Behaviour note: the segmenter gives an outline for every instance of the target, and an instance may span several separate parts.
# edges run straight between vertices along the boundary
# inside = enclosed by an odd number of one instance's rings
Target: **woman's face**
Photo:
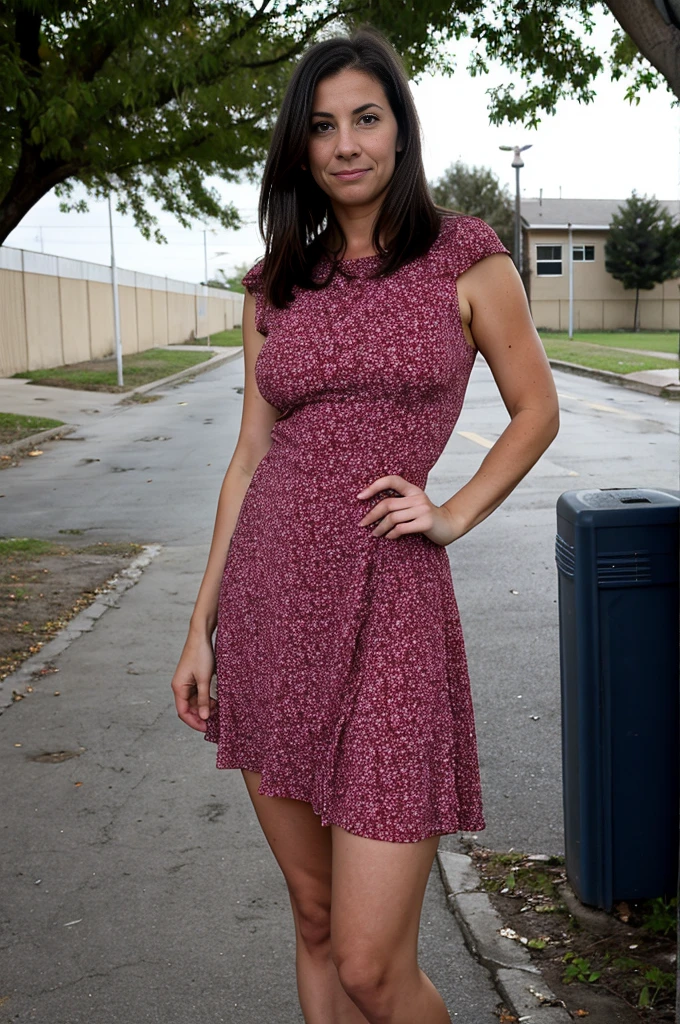
[[[381,83],[363,71],[347,69],[320,81],[314,91],[308,148],[309,170],[317,184],[333,201],[334,206],[360,207],[372,204],[385,190],[394,173],[396,152],[401,149],[396,120]]]

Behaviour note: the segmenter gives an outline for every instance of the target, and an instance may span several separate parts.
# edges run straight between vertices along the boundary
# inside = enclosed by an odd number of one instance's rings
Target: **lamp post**
[[[515,167],[516,177],[515,214],[514,233],[514,249],[513,256],[516,267],[519,273],[522,274],[521,243],[521,216],[520,201],[521,197],[520,190],[520,170],[525,164],[520,154],[532,146],[529,144],[521,147],[517,146],[499,146],[500,150],[513,152],[513,156],[512,167]]]
[[[113,297],[114,325],[114,338],[117,367],[117,383],[120,388],[124,385],[123,374],[122,351],[118,283],[113,227],[111,194],[108,194],[108,210],[110,241],[110,256],[111,278]]]

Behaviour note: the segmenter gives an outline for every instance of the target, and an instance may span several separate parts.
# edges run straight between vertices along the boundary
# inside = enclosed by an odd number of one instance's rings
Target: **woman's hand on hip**
[[[356,496],[364,501],[381,491],[389,489],[397,491],[401,496],[383,498],[364,516],[358,525],[367,526],[381,520],[371,532],[372,537],[384,536],[388,539],[396,539],[406,534],[421,533],[437,544],[444,546],[455,540],[465,532],[464,526],[448,509],[435,505],[421,488],[398,475],[389,475],[376,479]]]
[[[203,732],[207,729],[206,720],[217,705],[216,699],[210,697],[210,683],[215,671],[215,656],[210,638],[206,636],[198,637],[190,634],[186,642],[171,684],[179,718],[193,729]]]

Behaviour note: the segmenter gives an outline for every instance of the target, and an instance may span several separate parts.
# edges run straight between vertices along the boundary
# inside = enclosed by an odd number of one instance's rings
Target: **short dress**
[[[378,477],[395,473],[423,489],[456,424],[476,354],[463,334],[455,278],[484,256],[508,252],[492,228],[475,216],[442,216],[439,235],[428,251],[388,276],[373,278],[380,256],[342,260],[330,284],[321,290],[295,288],[293,302],[281,310],[264,301],[259,263],[242,280],[256,299],[256,327],[266,337],[255,363],[258,391],[280,414],[271,431],[271,446],[255,469],[238,514],[221,581],[215,639],[217,703],[207,722],[206,740],[217,744],[216,766],[261,772],[260,794],[309,802],[324,826],[335,825],[357,835],[390,842],[415,842],[431,836],[484,829],[475,724],[464,642],[447,550],[419,532],[392,539],[370,535],[376,524],[360,525],[361,518],[383,497],[400,493],[390,488],[365,500],[355,495]],[[321,280],[331,266],[323,259],[313,271]]]

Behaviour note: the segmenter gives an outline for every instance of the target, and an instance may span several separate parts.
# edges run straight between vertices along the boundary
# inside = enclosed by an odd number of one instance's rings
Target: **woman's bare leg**
[[[320,825],[320,819],[313,811],[310,804],[299,800],[265,796],[258,793],[261,777],[259,773],[241,770],[263,832],[284,875],[290,897],[296,932],[296,971],[299,999],[306,1024],[367,1024],[367,1019],[341,986],[330,952],[331,878],[331,829]]]
[[[332,825],[332,889],[331,934],[332,956],[344,989],[371,1024],[450,1024],[451,1020],[442,998],[417,963],[418,933],[425,889],[439,840],[437,836],[414,843],[391,843],[360,837]]]

